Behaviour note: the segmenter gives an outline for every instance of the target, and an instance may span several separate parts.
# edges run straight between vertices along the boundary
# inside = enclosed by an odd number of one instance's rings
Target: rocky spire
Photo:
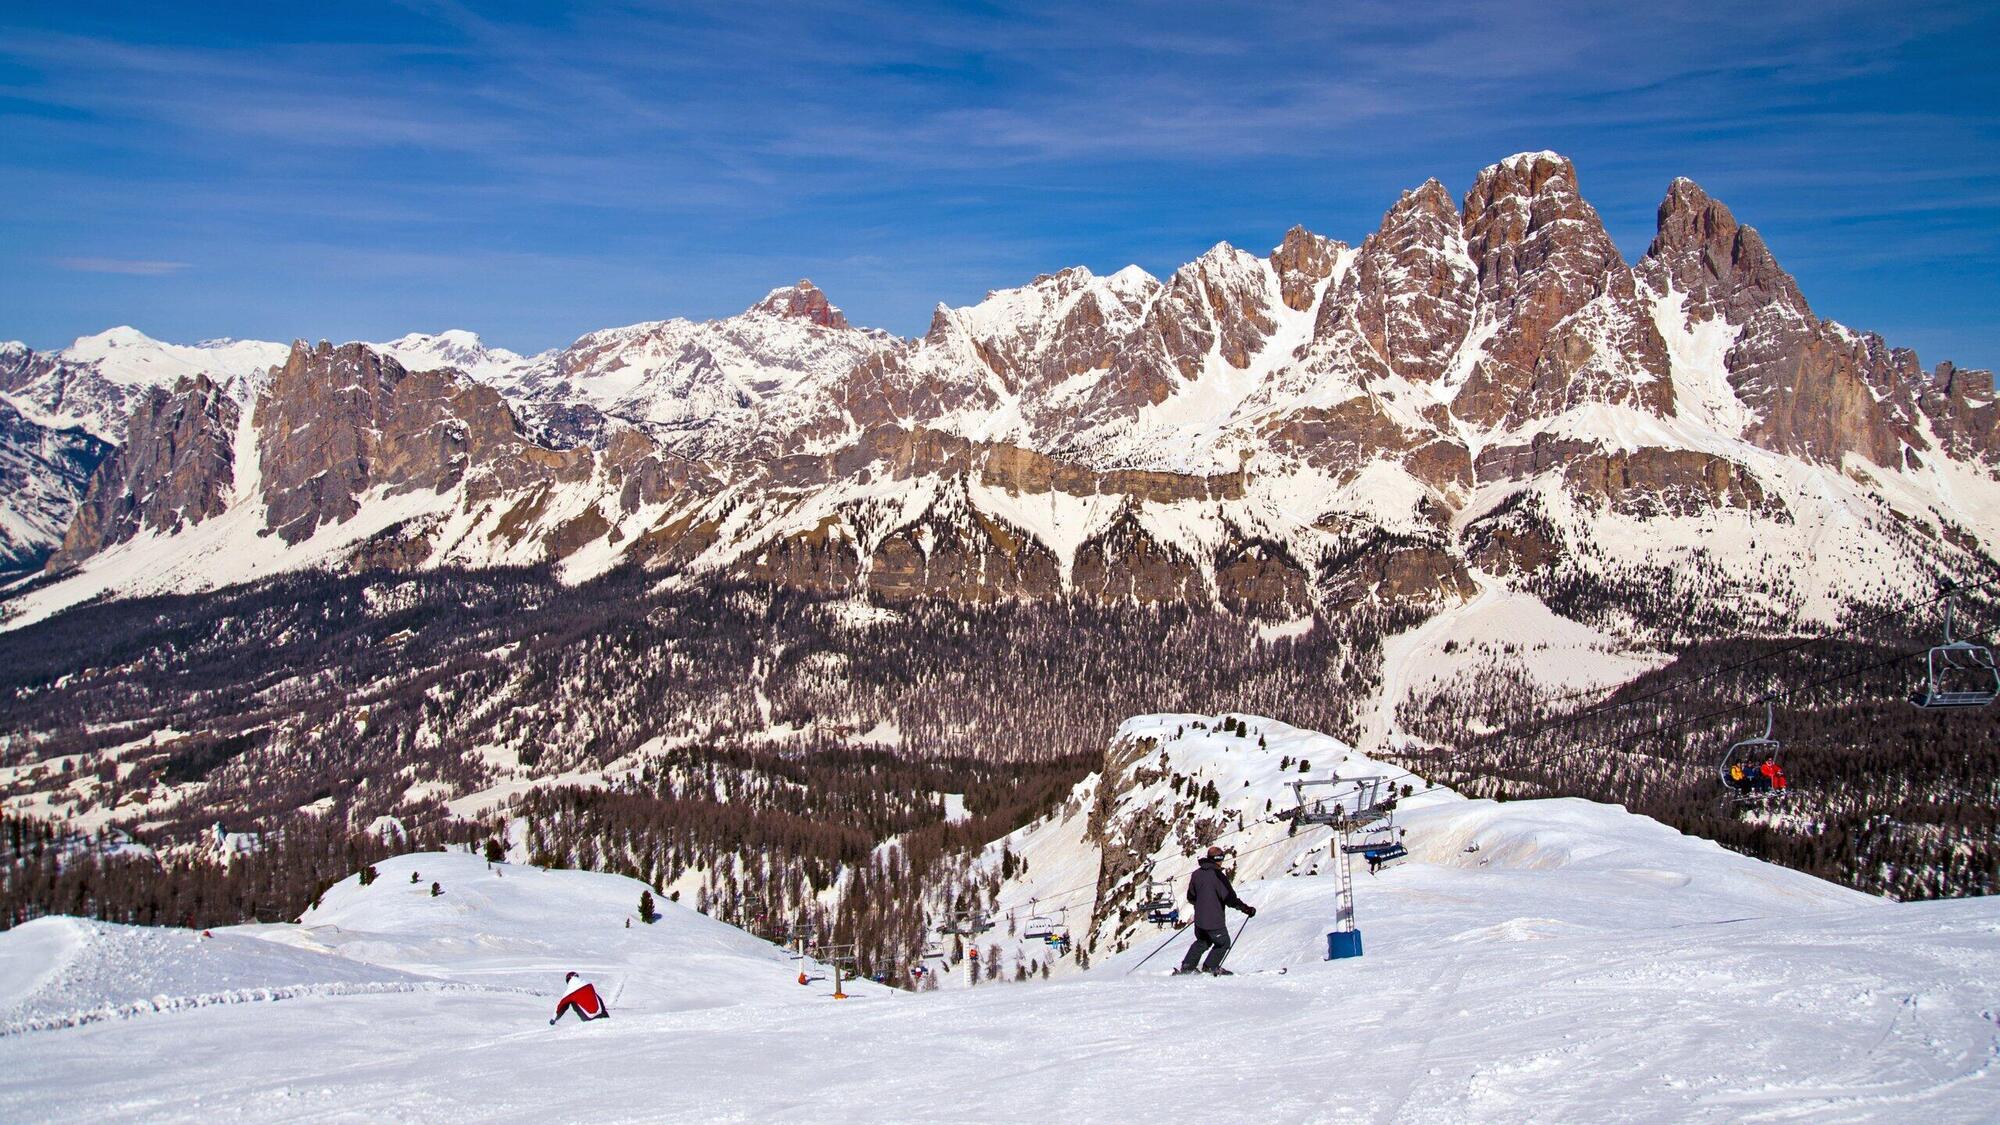
[[[234,479],[234,438],[240,409],[218,385],[203,375],[184,379],[173,389],[150,387],[140,396],[126,428],[123,445],[98,468],[60,547],[48,563],[50,571],[61,571],[110,546],[130,540],[145,529],[169,535],[226,509]]]
[[[1586,398],[1618,400],[1645,386],[1650,408],[1662,412],[1672,409],[1666,348],[1637,294],[1633,277],[1592,206],[1581,197],[1572,163],[1553,152],[1520,153],[1482,170],[1463,202],[1463,229],[1469,255],[1475,265],[1483,314],[1497,326],[1454,408],[1463,417],[1483,425],[1526,418]],[[1603,297],[1588,317],[1575,316]]]
[[[1689,314],[1705,319],[1719,314],[1734,324],[1745,323],[1755,311],[1776,304],[1804,318],[1811,314],[1793,279],[1781,269],[1756,229],[1739,225],[1729,209],[1688,178],[1678,178],[1671,184],[1657,211],[1657,233],[1639,267],[1639,275],[1658,291],[1673,290],[1687,295]]]
[[[1281,297],[1287,307],[1301,311],[1310,308],[1318,283],[1330,277],[1341,251],[1348,249],[1343,243],[1322,237],[1299,226],[1293,226],[1286,234],[1281,244],[1271,252],[1270,261],[1279,278]]]

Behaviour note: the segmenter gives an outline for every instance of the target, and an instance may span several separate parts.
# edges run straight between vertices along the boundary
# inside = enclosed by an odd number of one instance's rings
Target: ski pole
[[[1131,975],[1165,948],[1181,935],[1182,931],[1177,928],[1167,936],[1168,937],[1145,956],[1141,961],[1128,971],[1127,975]]]

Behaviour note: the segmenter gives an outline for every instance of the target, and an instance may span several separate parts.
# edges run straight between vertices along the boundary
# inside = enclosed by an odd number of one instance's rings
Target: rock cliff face
[[[1357,331],[1389,370],[1405,379],[1428,383],[1440,380],[1471,327],[1477,304],[1477,271],[1467,249],[1460,218],[1442,184],[1434,179],[1404,195],[1385,217],[1380,228],[1361,244],[1351,288],[1328,306],[1329,313],[1351,312]]]
[[[936,314],[924,336],[908,341],[856,327],[809,281],[776,290],[737,317],[610,328],[538,357],[512,356],[462,332],[409,336],[388,345],[293,345],[264,372],[145,387],[54,562],[68,568],[146,529],[172,533],[251,496],[279,541],[367,566],[562,562],[580,577],[623,563],[889,597],[1044,598],[1213,603],[1279,616],[1373,601],[1447,603],[1477,592],[1480,572],[1514,582],[1679,564],[1704,536],[1754,521],[1761,550],[1880,552],[1934,539],[1989,553],[2000,536],[2000,417],[1989,373],[1936,364],[1816,317],[1756,232],[1686,179],[1669,186],[1652,246],[1636,265],[1625,264],[1562,156],[1528,152],[1481,170],[1459,204],[1435,179],[1403,194],[1356,248],[1295,226],[1262,258],[1222,243],[1162,281],[1134,267],[1103,277],[1074,267]],[[267,355],[267,345],[208,345],[169,353],[121,336],[64,359],[0,350],[0,387],[26,411],[50,411],[86,375],[143,353],[162,364]],[[1827,532],[1838,510],[1873,512],[1864,528]]]
[[[130,419],[122,446],[99,467],[59,550],[49,561],[50,569],[60,571],[115,544],[126,542],[144,530],[169,535],[220,513],[227,507],[235,478],[234,440],[240,410],[218,385],[201,375],[181,382],[171,391],[153,387],[142,395]]]
[[[1630,402],[1655,413],[1670,412],[1673,399],[1664,343],[1637,294],[1634,280],[1594,210],[1579,194],[1573,164],[1549,152],[1516,156],[1483,171],[1463,203],[1466,247],[1475,264],[1482,312],[1495,328],[1454,406],[1457,414],[1477,424],[1520,424],[1536,416],[1554,415],[1580,401]]]
[[[1852,453],[1879,466],[1892,466],[1930,447],[1919,426],[1924,416],[1950,455],[1993,464],[1991,415],[1977,416],[1985,400],[1974,383],[1953,388],[1951,370],[1920,371],[1915,354],[1815,317],[1792,279],[1779,266],[1756,230],[1739,225],[1729,210],[1688,179],[1675,180],[1659,210],[1658,233],[1637,272],[1655,291],[1685,294],[1685,323],[1717,322],[1734,330],[1734,342],[1725,356],[1729,384],[1748,417],[1742,434],[1763,448],[1832,463]]]
[[[0,577],[40,568],[59,545],[73,521],[93,475],[113,447],[81,429],[47,427],[30,420],[4,399],[0,399],[0,494],[6,497],[0,516]]]
[[[443,493],[464,485],[468,502],[512,495],[587,471],[587,455],[567,456],[533,446],[499,392],[450,371],[410,372],[394,361],[363,345],[333,346],[324,342],[313,348],[297,344],[256,405],[257,450],[268,528],[288,543],[299,543],[324,525],[352,519],[371,489],[388,496],[415,491]]]

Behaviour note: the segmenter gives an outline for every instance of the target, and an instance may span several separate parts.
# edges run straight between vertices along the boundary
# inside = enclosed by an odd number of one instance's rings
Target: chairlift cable
[[[1919,649],[1902,651],[1891,657],[1859,666],[1781,691],[1772,691],[1740,703],[1661,724],[1614,739],[1575,747],[1549,755],[1545,761],[1560,762],[1584,753],[1613,749],[1642,738],[1648,738],[1687,726],[1734,714],[1773,700],[1782,700],[1807,691],[1872,671],[1899,664],[1928,650]],[[1474,745],[1442,756],[1445,761],[1490,746]],[[1414,796],[1449,788],[1442,783],[1432,783],[1410,795]],[[1977,635],[1989,641],[2000,634],[2000,628]],[[1574,723],[1564,723],[1548,729],[1560,729]]]
[[[1446,754],[1445,760],[1473,749],[1493,749],[1500,745],[1521,741],[1564,728],[1593,715],[1634,705],[1662,696],[1681,686],[1691,686],[1824,641],[1850,639],[1833,633],[1822,633],[1793,641],[1755,656],[1693,676],[1681,675],[1643,694],[1620,700],[1615,698],[1621,685],[1616,687],[1596,705],[1563,715],[1551,716],[1534,729],[1509,734],[1494,743],[1485,743]],[[2000,583],[2000,575],[1969,585],[1954,586],[1939,595],[1910,602],[1859,621],[1840,626],[1841,633],[1849,633],[1941,601],[1949,602],[1960,593]],[[1589,689],[1536,702],[1542,707],[1603,689]],[[1929,649],[1905,655],[1921,655]]]
[[[1508,734],[1493,742],[1477,743],[1420,758],[1424,771],[1434,777],[1433,766],[1446,765],[1476,752],[1492,752],[1513,743],[1572,727],[1586,719],[1655,699],[1678,687],[1699,684],[1820,642],[1851,640],[1841,634],[1823,633],[1793,641],[1764,653],[1692,676],[1683,675],[1642,695],[1616,700],[1616,687],[1596,705],[1541,723],[1536,729]],[[1663,723],[1621,737],[1556,752],[1546,760],[1560,763],[1587,752],[1618,748],[1642,738],[1649,738],[1713,719],[1728,716],[1769,701],[1779,700],[1929,653],[1929,648],[1900,651],[1892,657],[1852,668],[1785,690],[1767,692],[1749,701]],[[1920,599],[1840,627],[1843,634],[1973,591],[2000,584],[2000,575],[1972,583],[1951,586],[1936,596]],[[1066,903],[1086,891],[1094,892],[1098,885],[1096,880],[1035,897],[1035,902]],[[1243,823],[1213,838],[1213,844],[1283,820],[1282,813]],[[1451,788],[1433,781],[1409,793],[1404,799]],[[1235,853],[1241,857],[1295,839],[1290,836]],[[1540,701],[1544,705],[1594,693],[1600,689],[1588,689]],[[1982,640],[1992,640],[1999,629],[1977,634]]]

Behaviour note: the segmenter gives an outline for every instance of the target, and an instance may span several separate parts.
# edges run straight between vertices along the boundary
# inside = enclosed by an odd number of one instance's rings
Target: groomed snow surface
[[[803,988],[782,950],[665,901],[658,924],[631,923],[641,885],[616,876],[489,865],[466,853],[409,855],[381,864],[375,884],[342,883],[297,925],[237,926],[213,937],[48,918],[0,937],[0,1120],[181,1119],[1124,1121],[1198,1116],[1227,1121],[1992,1120],[2000,1103],[2000,903],[1984,900],[1895,905],[1739,856],[1614,807],[1573,800],[1504,803],[1444,800],[1406,812],[1410,861],[1358,880],[1363,959],[1323,962],[1332,877],[1282,874],[1238,886],[1259,910],[1231,961],[1233,981],[1166,977],[1185,937],[1134,973],[1156,936],[1066,979],[913,995],[862,984],[835,1002],[825,980]],[[564,971],[593,977],[615,1014],[605,1022],[546,1024]]]

